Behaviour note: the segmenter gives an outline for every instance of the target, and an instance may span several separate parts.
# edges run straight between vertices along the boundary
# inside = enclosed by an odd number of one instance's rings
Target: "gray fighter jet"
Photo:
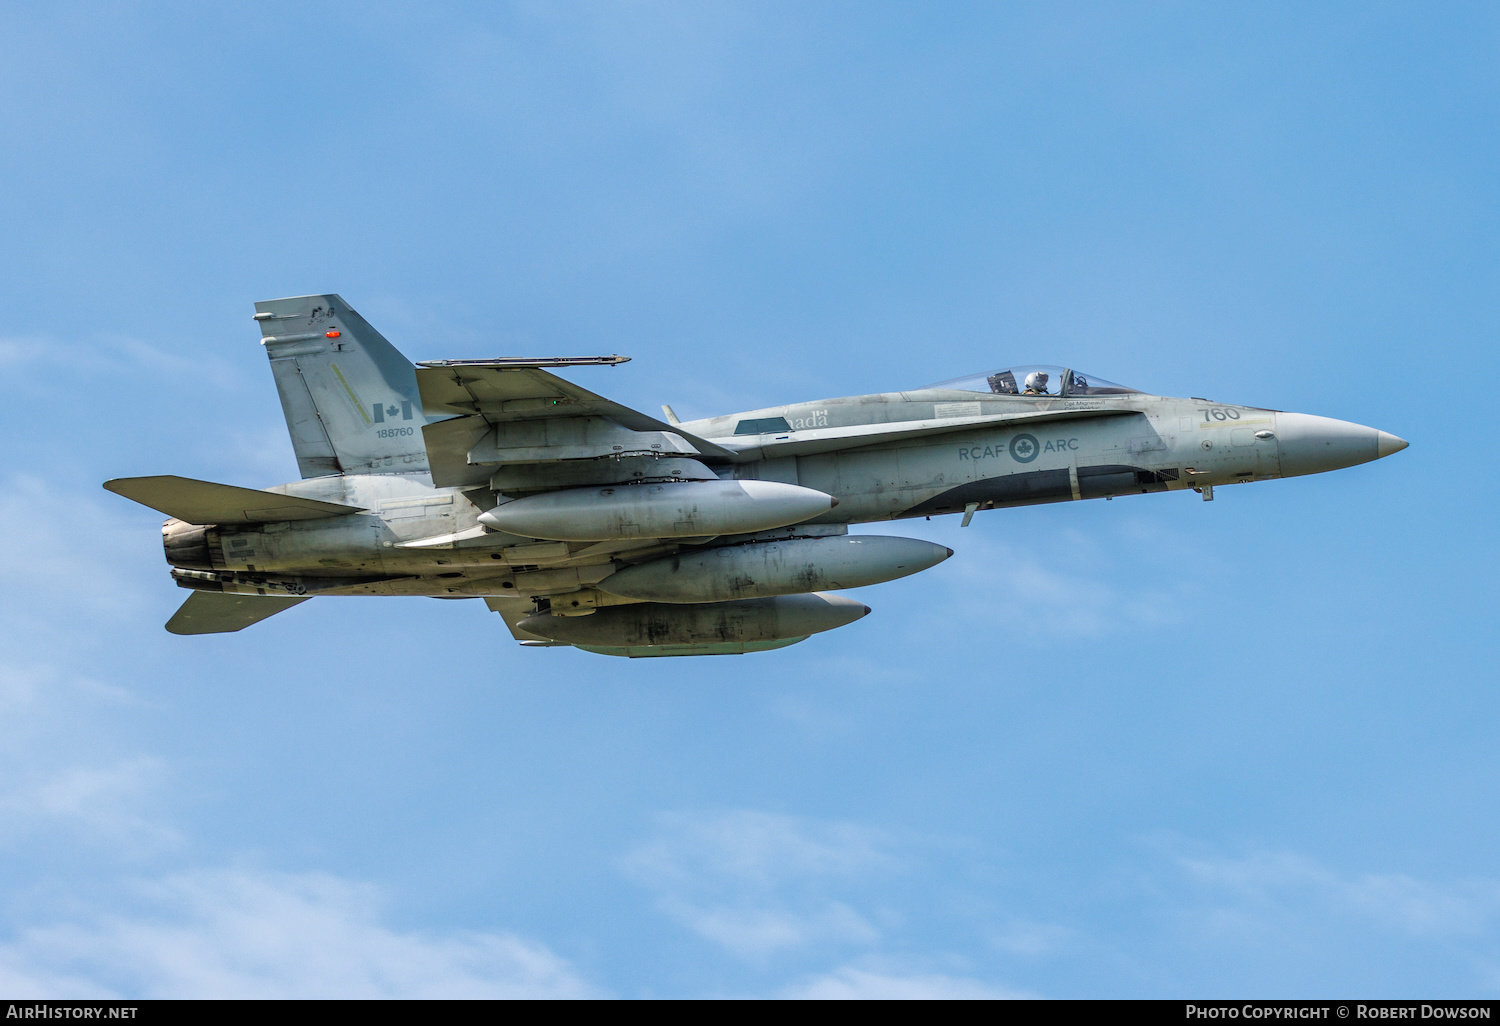
[[[1218,486],[1329,471],[1382,458],[1408,445],[1387,432],[1327,418],[1211,401],[1154,396],[1065,367],[1014,367],[906,391],[799,403],[684,423],[665,405],[663,420],[620,405],[551,373],[554,368],[625,363],[624,356],[410,362],[336,294],[257,302],[256,314],[303,480],[260,490],[170,476],[112,479],[105,488],[169,515],[162,532],[173,579],[193,593],[165,626],[178,635],[236,631],[315,596],[402,595],[483,599],[523,646],[571,646],[600,654],[635,657],[744,653],[781,648],[860,619],[870,607],[835,592],[905,577],[949,558],[953,550],[923,540],[847,532],[850,524],[959,513],[966,527],[978,510],[1191,489],[1209,501]]]

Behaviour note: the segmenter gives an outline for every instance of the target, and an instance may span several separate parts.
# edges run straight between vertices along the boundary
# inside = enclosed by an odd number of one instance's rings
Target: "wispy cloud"
[[[914,957],[905,946],[910,909],[891,906],[893,878],[917,871],[899,839],[858,824],[742,809],[706,813],[661,815],[655,837],[630,853],[625,864],[627,875],[654,893],[659,910],[683,927],[763,972],[771,963],[796,969],[792,981],[773,985],[776,995],[789,998],[866,999],[991,998],[1025,996],[972,974],[968,960],[936,951]],[[931,905],[931,895],[917,902]],[[815,971],[820,963],[834,968]]]
[[[223,386],[238,379],[233,366],[222,359],[198,350],[189,357],[133,336],[107,335],[87,340],[62,339],[33,336],[0,338],[0,366],[15,372],[63,367],[72,375],[85,375],[92,378],[108,378],[126,374],[143,374],[157,377],[188,378],[210,385]]]
[[[793,999],[838,1000],[971,1000],[1035,998],[1035,994],[1003,987],[972,978],[933,973],[903,972],[895,968],[880,970],[846,965],[829,973],[807,979],[785,989],[781,996]]]
[[[133,546],[120,519],[105,508],[107,494],[48,484],[33,476],[11,475],[0,489],[0,532],[8,541],[0,551],[0,574],[8,585],[0,599],[0,723],[0,851],[47,860],[48,853],[88,851],[90,857],[135,860],[173,850],[182,839],[167,806],[172,775],[168,761],[140,744],[138,736],[125,726],[149,704],[114,679],[119,658],[113,628],[138,624],[149,605],[131,557]]]
[[[281,874],[233,870],[189,872],[140,886],[136,913],[100,913],[70,922],[30,929],[0,948],[0,987],[37,996],[127,996],[147,998],[580,998],[600,995],[566,960],[539,944],[509,933],[469,932],[423,933],[398,931],[379,919],[380,894],[373,888],[323,874]]]
[[[990,942],[997,949],[1010,954],[1031,957],[1042,957],[1060,951],[1073,937],[1073,931],[1055,924],[1023,920],[1014,920],[992,930],[989,935]]]
[[[1176,624],[1186,612],[1189,585],[1177,580],[1165,587],[1146,584],[1118,565],[1120,559],[1109,552],[1109,541],[1070,530],[1053,531],[1046,538],[1023,543],[1001,540],[975,530],[964,537],[962,551],[944,567],[948,589],[970,600],[944,604],[944,613],[964,620],[966,608],[989,623],[1004,622],[1009,634],[1036,639],[1096,638],[1142,628]]]
[[[154,559],[160,548],[156,537],[139,538],[138,528],[106,503],[123,502],[99,489],[86,489],[48,482],[33,475],[10,475],[0,488],[0,530],[7,542],[0,550],[0,574],[8,584],[0,606],[5,612],[3,631],[35,640],[39,632],[76,635],[82,617],[120,617],[138,611],[142,594],[138,570],[148,555]]]
[[[60,831],[77,840],[110,847],[116,854],[140,857],[173,847],[181,838],[162,807],[167,773],[165,764],[159,759],[142,756],[100,765],[70,765],[48,771],[6,773],[6,784],[0,791],[0,848],[35,840],[37,834]]]
[[[0,337],[0,366],[12,371],[25,365],[45,359],[51,346],[43,339],[32,337]]]
[[[883,849],[887,842],[880,833],[851,823],[823,823],[780,814],[749,810],[737,810],[703,815],[665,814],[657,818],[661,830],[656,839],[636,851],[630,863],[637,868],[649,867],[655,877],[675,884],[702,883],[710,877],[769,890],[793,880],[810,876],[847,877],[894,865],[894,860]]]
[[[829,892],[839,885],[890,873],[899,867],[881,834],[853,824],[823,823],[760,811],[740,810],[702,815],[669,814],[659,817],[657,836],[631,853],[624,862],[628,876],[655,893],[660,908],[677,922],[741,957],[756,959],[784,950],[826,941],[867,945],[877,942],[881,933],[869,918]]]
[[[0,714],[7,728],[0,735],[0,850],[37,845],[40,837],[65,838],[70,845],[82,844],[130,858],[157,853],[173,847],[180,839],[165,806],[169,771],[165,760],[119,743],[109,725],[122,712],[142,704],[127,691],[41,663],[29,666],[0,665]]]
[[[1382,928],[1420,939],[1470,938],[1493,932],[1500,923],[1500,881],[1472,878],[1446,882],[1426,881],[1404,873],[1339,873],[1308,857],[1286,852],[1259,852],[1235,858],[1176,855],[1175,860],[1204,902],[1205,923],[1270,923],[1306,915],[1353,917]]]

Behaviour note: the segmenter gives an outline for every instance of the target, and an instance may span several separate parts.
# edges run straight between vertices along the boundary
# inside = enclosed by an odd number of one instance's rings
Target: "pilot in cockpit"
[[[1049,374],[1044,371],[1033,371],[1027,375],[1024,381],[1025,388],[1022,394],[1028,396],[1034,396],[1049,395],[1048,388]]]

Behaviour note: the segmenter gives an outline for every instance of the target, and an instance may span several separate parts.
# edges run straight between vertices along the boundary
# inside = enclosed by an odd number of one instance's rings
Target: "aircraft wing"
[[[308,597],[255,596],[204,591],[194,591],[165,625],[165,629],[173,634],[186,635],[232,632],[237,631],[308,600]]]
[[[734,451],[598,395],[548,372],[549,367],[623,363],[627,357],[603,357],[469,361],[429,361],[418,364],[416,375],[424,410],[428,415],[451,416],[423,428],[434,485],[466,487],[485,483],[500,465],[637,454],[673,455],[735,463],[741,459]]]
[[[980,428],[993,428],[1024,424],[1029,425],[1076,418],[1118,416],[1142,416],[1137,410],[1097,409],[1042,411],[1000,416],[992,415],[872,424],[796,431],[747,444],[730,444],[739,460],[813,455]]]
[[[106,489],[190,524],[243,524],[315,519],[362,512],[362,508],[168,475],[115,479],[103,483]]]

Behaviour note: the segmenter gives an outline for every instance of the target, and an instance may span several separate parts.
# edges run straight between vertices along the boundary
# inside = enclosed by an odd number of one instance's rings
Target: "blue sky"
[[[0,992],[21,995],[595,995],[1494,996],[1500,988],[1500,773],[1494,462],[1500,16],[1487,4],[620,4],[298,5],[11,5],[0,10],[0,364],[9,390],[0,510]],[[1409,438],[1409,451],[1334,474],[1222,490],[1211,505],[1186,492],[874,527],[943,542],[957,555],[919,577],[859,592],[872,616],[784,651],[751,657],[630,661],[519,647],[478,601],[323,599],[238,634],[179,639],[160,628],[184,595],[165,575],[156,515],[100,490],[106,478],[164,472],[261,487],[297,476],[250,304],[254,299],[338,291],[413,359],[625,352],[633,363],[573,378],[645,411],[667,401],[685,418],[922,384],[1008,363],[1063,362],[1140,388],[1347,418]]]

